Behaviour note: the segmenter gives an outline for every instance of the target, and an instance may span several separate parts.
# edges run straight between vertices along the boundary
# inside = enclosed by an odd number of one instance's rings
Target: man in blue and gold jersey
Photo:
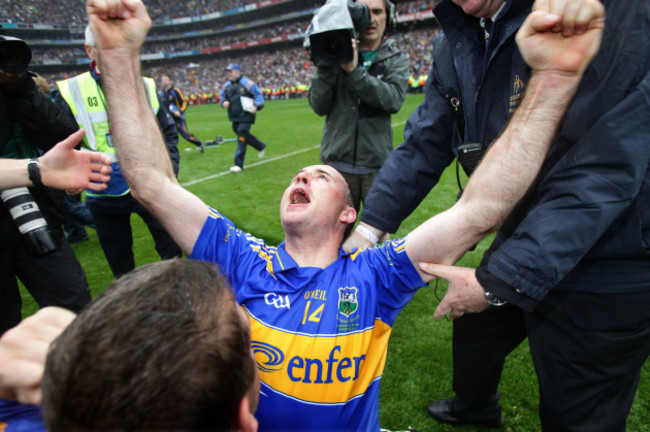
[[[87,9],[103,65],[105,94],[110,105],[109,118],[113,126],[114,140],[124,173],[135,197],[162,222],[181,248],[193,258],[218,264],[222,272],[229,278],[238,301],[251,323],[251,341],[261,378],[260,402],[256,414],[261,430],[379,430],[379,386],[385,362],[388,342],[396,316],[429,277],[417,268],[422,261],[452,264],[463,252],[499,226],[531,184],[542,163],[556,130],[586,68],[598,48],[602,31],[602,10],[593,12],[586,21],[577,22],[573,13],[551,13],[542,6],[526,20],[518,37],[522,53],[533,70],[524,99],[507,128],[472,176],[461,199],[450,209],[430,219],[405,238],[388,242],[379,248],[349,252],[340,248],[346,230],[357,218],[344,177],[331,166],[321,165],[301,169],[293,178],[281,198],[280,215],[286,239],[276,248],[238,229],[232,222],[181,186],[174,175],[157,125],[146,100],[140,73],[139,50],[152,23],[141,0],[88,0]],[[490,306],[486,298],[476,311]],[[490,183],[491,187],[479,190],[479,185]],[[141,119],[136,127],[131,120]]]

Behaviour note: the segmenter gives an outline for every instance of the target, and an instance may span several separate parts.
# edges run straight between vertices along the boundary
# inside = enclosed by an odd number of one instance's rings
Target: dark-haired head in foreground
[[[81,313],[53,344],[48,356],[43,382],[43,415],[49,431],[182,430],[198,431],[255,430],[258,425],[252,414],[256,411],[259,386],[255,364],[250,347],[250,328],[229,286],[214,267],[203,262],[176,259],[143,266],[119,278]]]

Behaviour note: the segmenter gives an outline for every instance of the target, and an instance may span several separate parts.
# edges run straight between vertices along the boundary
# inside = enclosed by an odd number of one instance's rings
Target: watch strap
[[[42,182],[39,165],[37,158],[32,158],[27,165],[28,175],[30,180],[34,186],[41,186]]]
[[[495,295],[490,292],[486,291],[485,292],[486,300],[490,305],[499,307],[504,305],[508,303],[507,301],[495,296]]]

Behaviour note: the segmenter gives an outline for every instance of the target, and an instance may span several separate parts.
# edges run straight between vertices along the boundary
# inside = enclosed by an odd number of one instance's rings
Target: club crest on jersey
[[[357,311],[358,307],[358,301],[357,297],[358,289],[354,287],[342,287],[338,289],[339,296],[338,303],[339,308],[339,312],[349,318],[353,313]]]

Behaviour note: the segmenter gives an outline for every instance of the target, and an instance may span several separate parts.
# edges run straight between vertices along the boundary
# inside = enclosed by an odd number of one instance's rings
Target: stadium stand
[[[233,61],[241,64],[248,76],[259,84],[267,99],[301,97],[308,89],[314,68],[302,46],[305,31],[315,12],[325,0],[268,0],[253,2],[249,0],[196,0],[171,3],[160,0],[144,0],[153,19],[153,27],[143,48],[143,70],[146,75],[156,77],[164,70],[172,75],[194,104],[217,102],[221,83],[226,79],[223,70],[227,64]],[[47,78],[51,83],[87,69],[89,61],[83,48],[83,32],[85,24],[85,0],[4,0],[0,15],[0,21],[7,35],[19,37],[29,44],[34,54],[29,68]],[[398,11],[398,26],[393,35],[403,51],[409,55],[412,73],[416,76],[427,73],[432,58],[431,41],[438,27],[429,1],[418,0],[407,2],[396,2]]]

